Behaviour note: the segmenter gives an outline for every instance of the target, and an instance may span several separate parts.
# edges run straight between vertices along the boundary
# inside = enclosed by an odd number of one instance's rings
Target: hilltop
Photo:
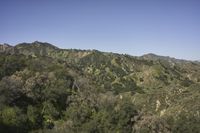
[[[200,62],[183,60],[152,54],[143,55],[139,57],[135,56],[113,53],[103,52],[94,50],[61,49],[51,44],[37,41],[32,43],[23,43],[13,46],[6,44],[0,45],[0,127],[3,132],[26,132],[33,131],[37,132],[41,131],[46,132],[76,132],[80,131],[85,132],[134,132],[138,133],[143,132],[172,132],[176,133],[191,132],[199,132],[200,112],[200,108],[199,104],[200,98]]]

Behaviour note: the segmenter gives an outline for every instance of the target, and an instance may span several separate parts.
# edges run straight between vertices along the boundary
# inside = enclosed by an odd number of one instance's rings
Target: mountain
[[[61,49],[51,44],[36,41],[32,43],[22,43],[15,46],[5,45],[0,45],[0,127],[1,132],[27,132],[31,131],[36,132],[134,132],[138,133],[143,132],[161,132],[165,133],[200,132],[199,126],[200,118],[199,112],[200,108],[199,104],[200,98],[200,64],[196,62],[149,54],[138,57],[134,56],[103,52],[94,50]]]
[[[189,60],[177,59],[172,57],[166,56],[162,56],[151,53],[147,54],[146,54],[140,57],[141,58],[149,60],[155,60],[153,61],[158,60],[163,60],[173,63],[182,63],[191,62]]]

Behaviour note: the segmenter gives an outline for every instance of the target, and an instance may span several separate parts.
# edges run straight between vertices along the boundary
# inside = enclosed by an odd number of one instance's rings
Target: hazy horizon
[[[150,53],[153,53],[158,55],[174,57],[179,59],[196,60],[200,60],[200,24],[200,9],[199,11],[200,1],[196,0],[174,0],[162,1],[154,0],[150,1],[146,0],[139,1],[121,0],[107,0],[97,1],[87,0],[83,1],[79,0],[72,1],[72,0],[63,1],[47,0],[41,1],[37,0],[33,1],[21,0],[2,0],[0,3],[0,15],[1,19],[0,24],[0,28],[2,33],[0,36],[0,43],[7,43],[13,45],[24,42],[33,42],[37,40],[43,42],[47,42],[66,49],[72,48],[77,49],[94,49],[107,52],[122,53],[135,56],[139,56]]]

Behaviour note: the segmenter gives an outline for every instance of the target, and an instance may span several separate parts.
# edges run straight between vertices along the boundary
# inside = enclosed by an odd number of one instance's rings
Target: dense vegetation
[[[159,56],[151,54],[140,57],[101,52],[94,50],[66,50],[60,49],[48,43],[35,42],[30,44],[26,43],[19,44],[14,47],[7,45],[0,45],[0,133],[7,133],[48,132],[57,133],[81,133],[79,132],[88,133],[148,133],[150,132],[155,133],[159,132],[168,133],[200,133],[200,124],[200,63]]]

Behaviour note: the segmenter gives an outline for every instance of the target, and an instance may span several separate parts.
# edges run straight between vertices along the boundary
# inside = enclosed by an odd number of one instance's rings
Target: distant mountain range
[[[94,50],[61,49],[51,44],[37,41],[32,43],[21,43],[14,46],[6,44],[0,45],[0,132],[26,132],[31,131],[40,132],[101,132],[121,132],[134,133],[146,132],[179,133],[200,132],[199,124],[200,120],[200,108],[199,104],[200,98],[200,62],[182,60],[164,56],[160,56],[153,54],[147,54],[139,57],[123,54],[111,53]]]

